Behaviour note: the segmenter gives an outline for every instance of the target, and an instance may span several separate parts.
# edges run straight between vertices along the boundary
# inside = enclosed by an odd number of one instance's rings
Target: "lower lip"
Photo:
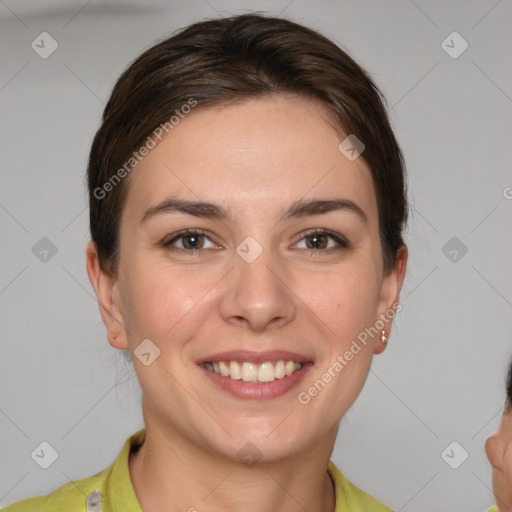
[[[206,369],[203,365],[198,365],[201,370],[205,373],[207,377],[225,391],[238,398],[257,400],[264,400],[276,398],[285,394],[299,384],[306,374],[313,366],[312,362],[305,363],[300,370],[288,376],[270,382],[262,383],[246,382],[242,380],[236,380],[221,375]]]

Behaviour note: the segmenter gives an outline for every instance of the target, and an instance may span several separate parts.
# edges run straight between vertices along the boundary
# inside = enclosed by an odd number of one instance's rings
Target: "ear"
[[[408,257],[408,248],[403,244],[397,251],[395,259],[395,264],[391,272],[384,277],[378,307],[378,319],[382,319],[384,323],[385,338],[389,338],[391,330],[392,320],[395,314],[390,314],[390,310],[395,310],[396,306],[399,302],[400,293],[405,275]],[[387,345],[381,341],[380,332],[378,338],[374,346],[374,353],[379,354],[383,352]]]
[[[503,453],[503,446],[498,437],[495,433],[487,439],[484,446],[485,452],[490,464],[495,469],[501,469],[502,465]]]
[[[107,335],[109,343],[114,347],[121,350],[125,350],[129,349],[128,339],[126,335],[125,322],[119,290],[119,284],[116,277],[109,275],[100,268],[98,253],[94,241],[88,244],[86,255],[86,261],[88,276],[96,294],[100,309],[100,313],[107,330]]]

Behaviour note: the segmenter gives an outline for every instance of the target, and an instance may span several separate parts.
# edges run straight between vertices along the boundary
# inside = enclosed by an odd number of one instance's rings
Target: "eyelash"
[[[334,250],[350,249],[350,243],[340,235],[324,228],[315,228],[304,233],[302,237],[295,243],[298,243],[309,237],[317,235],[324,235],[333,240],[339,246],[335,248],[325,249],[318,249],[314,248],[310,249],[303,249],[314,253],[321,252],[326,252],[328,253]],[[172,244],[181,238],[188,236],[200,235],[210,239],[205,231],[198,229],[188,229],[178,233],[171,239],[162,244],[164,248],[190,254],[195,254],[200,252],[204,249],[185,249],[177,247],[172,247]]]

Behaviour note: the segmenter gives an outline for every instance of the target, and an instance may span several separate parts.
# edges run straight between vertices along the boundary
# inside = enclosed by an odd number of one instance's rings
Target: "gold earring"
[[[388,340],[388,339],[385,335],[385,331],[383,330],[381,331],[382,335],[381,333],[381,339],[382,343],[386,344]]]

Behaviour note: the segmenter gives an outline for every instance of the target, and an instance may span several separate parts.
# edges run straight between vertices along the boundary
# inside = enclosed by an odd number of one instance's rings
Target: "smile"
[[[252,400],[271,400],[287,394],[299,385],[306,375],[313,368],[314,363],[310,361],[298,362],[291,360],[268,361],[261,363],[230,360],[218,361],[212,362],[205,361],[198,366],[206,377],[216,386],[212,389],[219,389],[239,399]]]
[[[245,382],[264,383],[271,382],[277,379],[282,379],[302,369],[303,363],[297,362],[290,360],[287,361],[281,360],[270,362],[270,361],[259,364],[248,362],[226,361],[208,362],[203,363],[205,368],[210,371],[227,378],[235,380],[241,380]]]

